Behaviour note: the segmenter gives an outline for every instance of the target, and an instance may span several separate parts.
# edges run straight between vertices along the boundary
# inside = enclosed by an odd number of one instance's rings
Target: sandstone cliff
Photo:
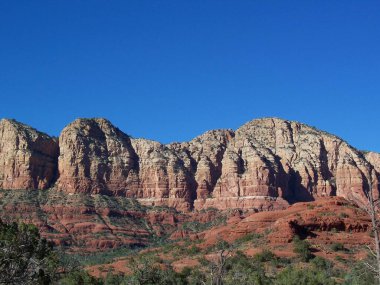
[[[94,194],[95,193],[115,195],[126,195],[126,191],[130,185],[136,180],[137,158],[128,136],[115,127],[108,121],[104,119],[77,119],[72,123],[65,127],[59,138],[60,153],[58,161],[59,177],[57,184],[59,189],[66,192],[74,193],[81,192]]]
[[[171,206],[181,210],[214,207],[221,209],[238,208],[262,210],[281,209],[296,201],[310,201],[317,197],[338,196],[360,203],[365,202],[365,195],[371,178],[375,188],[379,188],[380,155],[375,153],[364,154],[337,137],[300,123],[273,118],[252,120],[235,131],[229,130],[220,130],[210,131],[188,142],[165,145],[145,139],[133,139],[115,127],[106,119],[79,119],[68,125],[62,132],[59,138],[59,157],[56,143],[50,138],[26,126],[10,121],[1,121],[0,150],[2,162],[0,166],[1,188],[43,189],[50,186],[54,178],[54,169],[58,167],[58,179],[55,183],[59,190],[70,193],[102,194],[135,198],[145,205]],[[13,181],[11,185],[7,181]]]
[[[336,195],[360,202],[365,201],[365,193],[368,189],[368,181],[371,168],[369,163],[361,153],[339,138],[303,124],[277,119],[269,118],[251,121],[237,130],[234,139],[228,146],[222,161],[223,168],[221,176],[213,192],[213,198],[240,197],[252,197],[256,199],[264,196],[269,197],[281,197],[289,202],[313,200],[315,197],[332,196]]]
[[[176,152],[164,145],[153,141],[142,139],[133,139],[132,144],[137,154],[139,165],[138,184],[130,190],[127,196],[138,198],[142,204],[161,206],[167,205],[182,210],[189,209],[193,200],[195,199],[194,190],[194,179],[192,174],[186,166],[189,162],[179,157]]]
[[[52,138],[30,127],[13,120],[3,119],[0,122],[0,189],[45,189],[50,187],[55,178],[57,167],[57,160],[59,152],[57,142]]]

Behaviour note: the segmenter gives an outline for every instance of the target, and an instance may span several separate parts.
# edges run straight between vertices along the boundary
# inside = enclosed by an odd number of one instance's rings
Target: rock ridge
[[[103,194],[113,196],[122,196],[137,199],[141,204],[174,207],[180,210],[202,209],[212,207],[220,209],[239,208],[261,211],[286,208],[290,204],[300,201],[310,201],[319,197],[339,196],[363,205],[366,200],[366,195],[370,181],[379,192],[380,166],[380,154],[373,152],[360,152],[338,137],[302,123],[275,118],[256,119],[245,124],[236,130],[222,129],[209,131],[188,142],[164,144],[152,140],[132,138],[103,118],[77,119],[62,130],[58,141],[30,127],[12,120],[0,120],[0,189],[45,189],[54,185],[61,191],[71,193]]]

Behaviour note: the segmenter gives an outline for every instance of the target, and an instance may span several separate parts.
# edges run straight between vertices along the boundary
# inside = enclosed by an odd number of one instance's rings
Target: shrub
[[[318,213],[318,216],[333,216],[337,215],[333,212],[322,212]]]
[[[183,284],[192,285],[198,285],[209,284],[209,279],[206,275],[205,272],[201,271],[197,268],[193,268],[185,278],[185,283]]]
[[[344,251],[346,250],[343,244],[341,243],[335,243],[331,245],[331,249],[336,252],[339,251]]]
[[[187,230],[193,232],[201,232],[216,226],[226,224],[226,221],[227,219],[225,215],[220,215],[217,217],[209,222],[203,223],[196,221],[192,221],[186,222],[182,224],[182,229]]]
[[[186,250],[186,253],[189,255],[194,255],[200,252],[200,250],[197,246],[193,245],[191,247]]]
[[[274,284],[277,285],[334,285],[337,283],[331,277],[327,276],[325,272],[311,269],[302,269],[296,268],[290,265],[277,275]]]
[[[84,285],[101,285],[102,283],[101,281],[93,277],[86,272],[85,271],[77,270],[79,271],[74,271],[67,274],[61,279],[60,278],[59,284],[62,285],[79,285],[77,284]]]
[[[263,237],[261,234],[254,233],[250,233],[248,234],[243,236],[239,238],[235,241],[235,243],[240,244],[252,241],[256,241]]]
[[[316,269],[321,270],[325,270],[327,271],[333,268],[333,263],[330,261],[324,258],[317,256],[311,262],[315,268]]]
[[[226,241],[222,239],[221,239],[219,240],[218,240],[214,247],[215,250],[226,250],[231,248],[231,245]]]
[[[341,263],[345,263],[346,262],[346,258],[345,260],[342,256],[337,256],[336,255],[335,260],[341,262]]]
[[[254,256],[254,259],[259,262],[267,262],[272,261],[276,259],[276,255],[271,251],[268,249],[264,249],[262,252],[258,253]]]
[[[132,259],[130,265],[131,265],[132,275],[125,277],[125,284],[132,285],[179,285],[186,284],[181,274],[176,273],[168,264],[164,270],[157,262],[161,261],[151,256],[141,256],[138,258]]]
[[[307,207],[307,209],[314,209],[315,207],[316,206],[312,204],[308,204]]]
[[[210,262],[203,256],[199,257],[201,258],[198,258],[199,263],[203,266],[204,266],[204,267],[209,265]]]
[[[302,261],[307,262],[314,257],[314,256],[311,251],[311,247],[309,243],[305,240],[301,240],[298,236],[294,236],[296,237],[293,240],[294,253],[295,253],[300,257]]]
[[[264,268],[262,263],[256,261],[255,258],[251,258],[247,257],[243,252],[238,251],[235,256],[231,257],[227,262],[226,270],[227,272],[224,278],[224,284],[229,285],[237,285],[235,284],[243,285],[247,285],[256,284],[261,285],[272,284],[271,280],[266,276]]]
[[[104,285],[119,285],[123,284],[124,276],[119,274],[113,274],[112,271],[109,271],[104,281]]]

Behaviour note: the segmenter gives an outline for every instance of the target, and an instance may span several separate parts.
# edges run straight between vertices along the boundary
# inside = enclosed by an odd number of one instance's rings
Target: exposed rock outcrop
[[[251,121],[240,128],[235,133],[235,138],[228,146],[222,161],[223,168],[221,176],[213,192],[213,198],[240,197],[278,197],[283,198],[290,202],[312,200],[316,197],[331,196],[339,196],[359,202],[365,201],[365,193],[368,189],[368,181],[371,168],[364,156],[358,151],[339,138],[306,125],[279,119],[268,118]]]
[[[199,136],[187,143],[180,143],[182,144],[174,143],[168,146],[178,153],[179,153],[183,160],[187,162],[186,166],[194,175],[197,189],[196,196],[198,198],[206,198],[210,196],[222,172],[222,159],[228,144],[234,137],[234,132],[231,130],[213,130]]]
[[[373,167],[378,176],[379,176],[380,172],[380,153],[370,152],[366,152],[364,156],[365,156],[366,159]]]
[[[56,177],[57,167],[57,160],[59,151],[57,142],[52,138],[47,135],[14,120],[2,119],[0,122],[0,189],[47,189],[53,182]]]
[[[57,145],[53,139],[24,125],[7,120],[1,122],[0,150],[2,162],[0,166],[1,188],[43,189],[50,186],[53,182],[55,170],[57,167],[59,176],[56,186],[62,191],[70,193],[102,194],[135,198],[145,205],[168,206],[183,210],[214,207],[219,209],[240,208],[251,209],[260,211],[286,208],[291,203],[299,201],[310,201],[317,197],[340,196],[360,204],[366,201],[365,193],[369,188],[370,181],[375,190],[379,189],[380,154],[372,153],[364,154],[352,147],[340,138],[300,123],[273,118],[252,120],[235,131],[229,130],[218,130],[210,131],[188,142],[164,145],[160,143],[144,139],[133,139],[118,129],[105,119],[79,119],[68,125],[62,132],[59,138],[59,159]]]
[[[165,206],[174,207],[181,210],[187,210],[191,208],[192,202],[195,198],[195,187],[193,175],[190,170],[186,167],[190,162],[185,159],[181,159],[176,152],[164,145],[153,141],[142,139],[133,139],[132,144],[137,154],[139,165],[139,177],[137,185],[127,193],[128,197],[138,198],[141,203],[146,205]]]
[[[284,210],[278,211],[256,213],[234,218],[230,218],[227,223],[200,233],[196,236],[184,233],[182,238],[203,239],[201,247],[206,248],[216,243],[218,239],[223,239],[232,243],[248,234],[255,234],[264,235],[268,244],[285,246],[291,242],[295,235],[305,238],[312,238],[317,237],[318,243],[327,244],[335,242],[344,234],[344,240],[346,245],[355,246],[371,243],[371,238],[368,233],[371,231],[371,222],[366,212],[362,210],[355,205],[341,197],[325,197],[323,198],[317,198],[316,201],[304,203],[296,203]],[[339,233],[337,236],[333,236],[332,232]],[[343,233],[350,233],[349,235]]]
[[[57,183],[59,189],[66,192],[75,193],[81,192],[94,194],[97,193],[115,195],[125,195],[128,188],[136,182],[137,178],[138,161],[128,136],[112,125],[108,120],[102,119],[77,119],[72,123],[65,127],[59,138],[60,154],[58,162],[59,178]]]

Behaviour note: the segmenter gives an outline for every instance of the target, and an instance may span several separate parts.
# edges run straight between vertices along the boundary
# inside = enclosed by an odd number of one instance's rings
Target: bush
[[[227,272],[224,278],[224,284],[229,285],[237,285],[235,284],[243,285],[247,285],[256,284],[261,285],[272,284],[270,278],[266,276],[265,271],[263,265],[254,258],[249,258],[243,252],[238,251],[235,256],[231,257],[227,262],[226,269]],[[265,254],[262,256],[266,256]]]
[[[231,244],[226,241],[222,239],[221,239],[217,241],[214,247],[214,249],[219,251],[222,250],[227,250],[231,248]]]
[[[350,216],[346,213],[342,212],[343,213],[339,213],[339,217],[342,218],[347,218]]]
[[[295,253],[300,257],[302,261],[307,262],[314,257],[314,256],[311,251],[311,247],[309,243],[305,240],[301,240],[298,236],[295,236],[293,240],[294,253]]]
[[[308,269],[303,269],[296,268],[290,265],[277,275],[274,284],[277,285],[334,285],[337,283],[323,271]]]
[[[81,270],[71,272],[61,279],[60,278],[59,284],[62,285],[101,285],[102,283],[101,281],[93,277],[86,272]]]
[[[335,260],[342,263],[346,263],[346,259],[341,256],[340,257],[339,255],[335,257]]]
[[[131,264],[132,275],[125,277],[125,283],[129,285],[181,285],[186,283],[182,278],[181,274],[176,273],[169,265],[163,270],[159,264],[156,264],[160,261],[151,256],[143,256],[138,259],[132,259],[130,264]]]
[[[123,284],[123,282],[125,278],[123,275],[114,275],[110,270],[107,275],[104,281],[104,285],[119,285]]]
[[[252,241],[257,241],[261,238],[264,237],[260,234],[254,233],[250,233],[248,234],[243,236],[239,238],[235,241],[235,243],[240,244]]]
[[[254,259],[259,262],[267,262],[272,261],[276,259],[276,255],[271,251],[268,249],[264,249],[262,252],[258,253],[254,256]]]
[[[330,261],[324,258],[317,256],[311,262],[315,268],[315,269],[328,271],[333,268],[333,263]]]
[[[344,251],[346,250],[343,244],[341,243],[335,243],[331,245],[331,249],[336,252],[339,251]]]
[[[308,204],[307,207],[307,209],[314,209],[315,207],[316,206],[312,204]]]
[[[209,281],[205,273],[206,272],[201,271],[197,268],[193,268],[186,272],[186,268],[184,268],[184,270],[180,273],[183,277],[182,281],[186,283],[183,284],[194,285],[202,285],[207,283],[208,285],[208,281]]]
[[[197,246],[193,245],[191,247],[186,249],[186,253],[189,255],[194,255],[200,252],[200,250]]]
[[[326,275],[330,277],[337,276],[341,276],[341,274],[340,269],[336,269],[334,266],[334,263],[324,258],[318,256],[313,259],[312,258],[311,264],[313,265],[313,269],[317,271],[323,271]]]
[[[198,262],[203,266],[204,266],[204,267],[209,265],[210,262],[202,255],[202,256],[198,258]]]

